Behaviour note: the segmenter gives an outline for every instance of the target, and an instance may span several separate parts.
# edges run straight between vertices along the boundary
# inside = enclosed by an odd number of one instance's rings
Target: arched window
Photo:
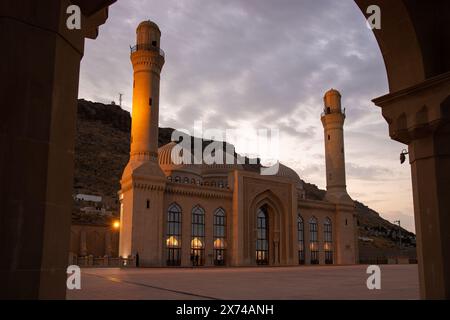
[[[167,214],[167,232],[166,237],[167,259],[167,266],[179,266],[181,263],[181,235],[182,211],[179,205],[174,203],[169,206]]]
[[[189,178],[187,177],[184,178],[184,183],[187,183],[185,184],[189,183]]]
[[[180,181],[180,177],[178,176],[175,177],[175,182],[179,183]]]
[[[222,208],[218,208],[214,213],[214,236],[213,234],[214,240],[214,261],[215,265],[225,265],[225,260],[226,254],[225,256],[226,244],[226,216],[225,212]]]
[[[305,264],[305,259],[304,240],[304,223],[303,219],[299,213],[298,215],[297,224],[298,244],[298,252],[299,264]]]
[[[172,176],[168,176],[167,179],[169,182],[172,182]]]
[[[256,261],[258,265],[264,265],[269,263],[269,239],[268,234],[269,236],[268,229],[268,213],[267,206],[265,205],[257,209],[257,216],[256,222],[257,228],[256,251]]]
[[[318,227],[317,220],[315,217],[311,217],[309,221],[310,241],[310,248],[311,258],[310,263],[313,264],[319,264],[319,255],[318,234]]]
[[[327,217],[325,220],[324,225],[324,242],[325,262],[327,264],[333,264],[333,253],[332,228],[332,224],[331,219]]]
[[[205,212],[203,208],[197,205],[193,208],[192,213],[192,228],[191,251],[191,261],[193,266],[200,266],[204,264],[205,237]]]

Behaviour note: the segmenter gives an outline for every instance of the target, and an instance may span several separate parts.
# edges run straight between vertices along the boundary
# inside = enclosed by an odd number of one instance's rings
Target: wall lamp
[[[409,153],[405,148],[404,151],[403,149],[400,155],[400,161],[402,165],[406,160],[406,155],[410,154]]]

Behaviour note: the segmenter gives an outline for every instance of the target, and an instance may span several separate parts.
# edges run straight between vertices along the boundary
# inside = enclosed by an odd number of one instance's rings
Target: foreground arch
[[[66,272],[70,233],[73,177],[73,162],[79,70],[80,61],[83,55],[85,38],[96,38],[99,26],[107,20],[108,6],[116,0],[60,0],[56,1],[14,0],[2,0],[0,4],[0,41],[5,44],[0,52],[1,59],[0,74],[2,113],[0,120],[0,208],[0,251],[2,255],[0,262],[0,273],[3,283],[0,287],[0,299],[64,299],[66,292]],[[80,30],[69,30],[66,26],[66,9],[72,3],[80,6],[82,17]]]
[[[383,56],[389,81],[389,94],[372,100],[376,105],[382,108],[382,113],[389,125],[389,134],[392,139],[408,145],[412,177],[415,219],[418,244],[419,275],[422,298],[437,299],[450,298],[450,204],[450,104],[448,103],[450,95],[450,29],[448,25],[450,18],[450,2],[445,0],[428,1],[412,0],[354,0],[365,15],[368,6],[377,5],[382,9],[381,30],[373,30]]]

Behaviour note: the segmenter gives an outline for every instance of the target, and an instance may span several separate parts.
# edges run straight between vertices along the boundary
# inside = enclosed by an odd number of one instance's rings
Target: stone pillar
[[[325,260],[324,241],[324,231],[323,222],[325,222],[321,219],[318,219],[317,224],[318,222],[318,244],[317,242],[319,253],[319,265],[323,265],[325,264]]]
[[[421,289],[423,298],[450,298],[450,199],[449,195],[450,191],[450,123],[448,123],[433,134],[425,138],[412,141],[409,146],[411,168],[413,183],[414,202],[418,248],[419,267],[420,282],[425,284]]]
[[[112,252],[111,237],[111,232],[107,231],[105,233],[105,250],[104,255],[108,256],[112,256]]]
[[[304,240],[305,260],[305,265],[310,265],[311,263],[311,256],[310,237],[310,233],[309,222],[310,216],[304,215],[303,214],[304,224]]]
[[[450,72],[409,88],[375,99],[374,103],[382,107],[383,115],[389,124],[390,137],[408,145],[412,177],[415,221],[417,237],[417,244],[421,297],[428,299],[450,299],[450,164]]]
[[[94,262],[94,258],[93,255],[89,255],[88,257],[87,255],[87,265],[89,266],[93,266]]]
[[[109,265],[109,258],[106,254],[104,257],[103,266],[108,267]]]
[[[279,240],[274,240],[273,245],[274,243],[274,259],[273,261],[274,265],[279,265],[280,263],[279,264],[280,259],[279,254]]]
[[[81,231],[80,229],[80,253],[79,251],[80,256],[87,256],[87,245],[86,232],[83,228]]]
[[[0,42],[2,43],[0,71],[0,98],[3,107],[0,119],[0,237],[0,277],[5,280],[0,287],[0,299],[64,299],[66,291],[66,271],[69,248],[72,197],[74,142],[79,70],[80,61],[83,55],[85,36],[96,37],[97,26],[105,21],[107,16],[107,5],[114,1],[77,1],[81,8],[82,30],[69,30],[66,26],[67,15],[66,11],[71,2],[64,0],[46,1],[44,6],[40,1],[28,0],[17,1],[3,0],[0,4]]]

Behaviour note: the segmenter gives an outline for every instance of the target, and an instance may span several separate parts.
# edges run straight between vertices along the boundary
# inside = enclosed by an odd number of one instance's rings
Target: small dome
[[[336,95],[341,96],[340,92],[337,90],[333,88],[329,90],[325,93],[325,97],[329,95]]]
[[[340,113],[341,111],[341,96],[340,92],[335,89],[331,89],[325,93],[324,98],[324,106],[327,114],[328,113],[336,113],[334,112]]]
[[[275,175],[277,176],[289,179],[297,185],[297,188],[303,189],[303,183],[296,171],[289,167],[280,163],[279,164],[279,169],[277,174]]]
[[[137,28],[136,31],[137,33],[140,29],[144,28],[148,28],[157,29],[159,32],[160,30],[157,24],[150,20],[145,20],[140,23]]]

